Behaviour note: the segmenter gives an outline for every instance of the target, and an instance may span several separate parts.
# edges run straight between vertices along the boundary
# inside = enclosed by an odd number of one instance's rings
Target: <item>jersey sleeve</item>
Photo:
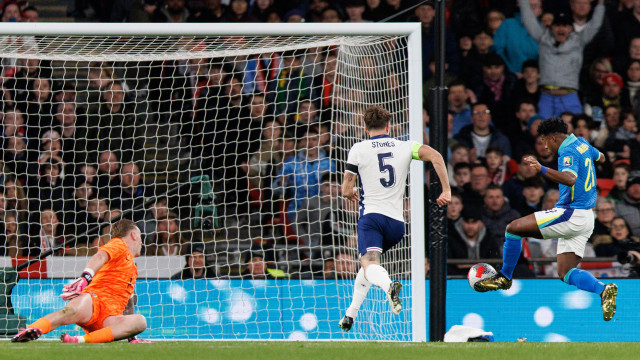
[[[592,158],[594,162],[598,162],[599,161],[602,154],[598,149],[592,146],[590,148],[592,154]]]
[[[579,167],[578,160],[579,160],[575,153],[567,151],[559,159],[558,170],[564,172],[568,172],[572,174],[577,178],[578,174]]]
[[[113,240],[109,242],[105,245],[98,249],[104,251],[110,256],[110,261],[121,257],[126,255],[129,250],[123,240],[119,239],[117,240]]]
[[[354,144],[351,148],[348,154],[347,163],[345,169],[346,172],[351,172],[349,173],[357,174],[358,172],[359,159],[358,153],[358,149],[357,144]]]

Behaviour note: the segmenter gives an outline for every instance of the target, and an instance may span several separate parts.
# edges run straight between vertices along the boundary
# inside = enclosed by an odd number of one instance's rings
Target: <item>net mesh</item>
[[[385,293],[373,286],[351,333],[340,333],[337,324],[350,302],[357,269],[357,206],[338,195],[349,147],[366,137],[361,114],[369,104],[382,105],[394,114],[391,135],[408,141],[408,70],[406,37],[337,36],[325,37],[63,37],[2,37],[0,51],[3,67],[3,154],[5,265],[11,265],[67,242],[64,249],[25,270],[12,296],[16,313],[32,321],[65,305],[57,296],[65,279],[77,277],[98,247],[108,241],[109,225],[120,218],[132,219],[141,227],[144,244],[142,257],[138,258],[137,311],[148,318],[147,337],[161,339],[339,339],[411,340],[411,287],[403,289],[404,310],[399,319],[390,312]],[[383,264],[393,279],[410,280],[410,239],[406,240],[383,256]],[[70,327],[63,327],[47,336],[55,337]]]

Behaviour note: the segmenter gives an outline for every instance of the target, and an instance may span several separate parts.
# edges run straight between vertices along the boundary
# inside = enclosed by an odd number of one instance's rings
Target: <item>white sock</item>
[[[389,291],[391,283],[388,273],[382,266],[375,264],[371,264],[367,266],[365,274],[367,279],[370,283],[375,285],[379,287],[387,293]]]
[[[84,336],[77,336],[76,338],[78,339],[78,343],[85,343],[85,341]]]
[[[366,298],[371,284],[366,278],[364,268],[361,267],[359,271],[355,280],[354,286],[353,297],[352,301],[349,307],[346,312],[346,315],[354,319],[356,318],[358,312],[361,305]]]

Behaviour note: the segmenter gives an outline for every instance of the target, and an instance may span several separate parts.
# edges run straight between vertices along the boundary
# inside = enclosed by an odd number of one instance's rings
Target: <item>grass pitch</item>
[[[108,344],[65,344],[48,341],[37,341],[32,343],[18,344],[0,341],[0,359],[87,360],[151,359],[155,360],[212,359],[248,359],[262,360],[275,359],[279,360],[296,359],[310,360],[315,359],[331,359],[363,360],[380,359],[389,360],[412,359],[506,359],[515,360],[538,359],[591,359],[608,360],[637,358],[640,351],[640,343],[464,343],[460,344],[442,343],[420,343],[336,342],[162,342],[151,344],[129,344],[125,342],[119,342]]]

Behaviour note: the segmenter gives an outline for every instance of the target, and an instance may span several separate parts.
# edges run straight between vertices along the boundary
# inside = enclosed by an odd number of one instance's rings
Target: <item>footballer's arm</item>
[[[349,171],[345,171],[343,180],[342,189],[342,196],[350,200],[357,200],[357,192],[355,188],[356,178],[357,180],[356,174]]]
[[[442,186],[442,193],[436,201],[438,205],[443,206],[447,205],[451,200],[451,190],[448,177],[446,165],[441,154],[429,146],[425,145],[421,145],[418,151],[418,156],[420,160],[432,163],[440,181]]]
[[[86,269],[90,269],[92,270],[94,274],[105,264],[109,261],[109,256],[107,252],[103,250],[99,250],[96,254],[92,256],[86,266]]]

